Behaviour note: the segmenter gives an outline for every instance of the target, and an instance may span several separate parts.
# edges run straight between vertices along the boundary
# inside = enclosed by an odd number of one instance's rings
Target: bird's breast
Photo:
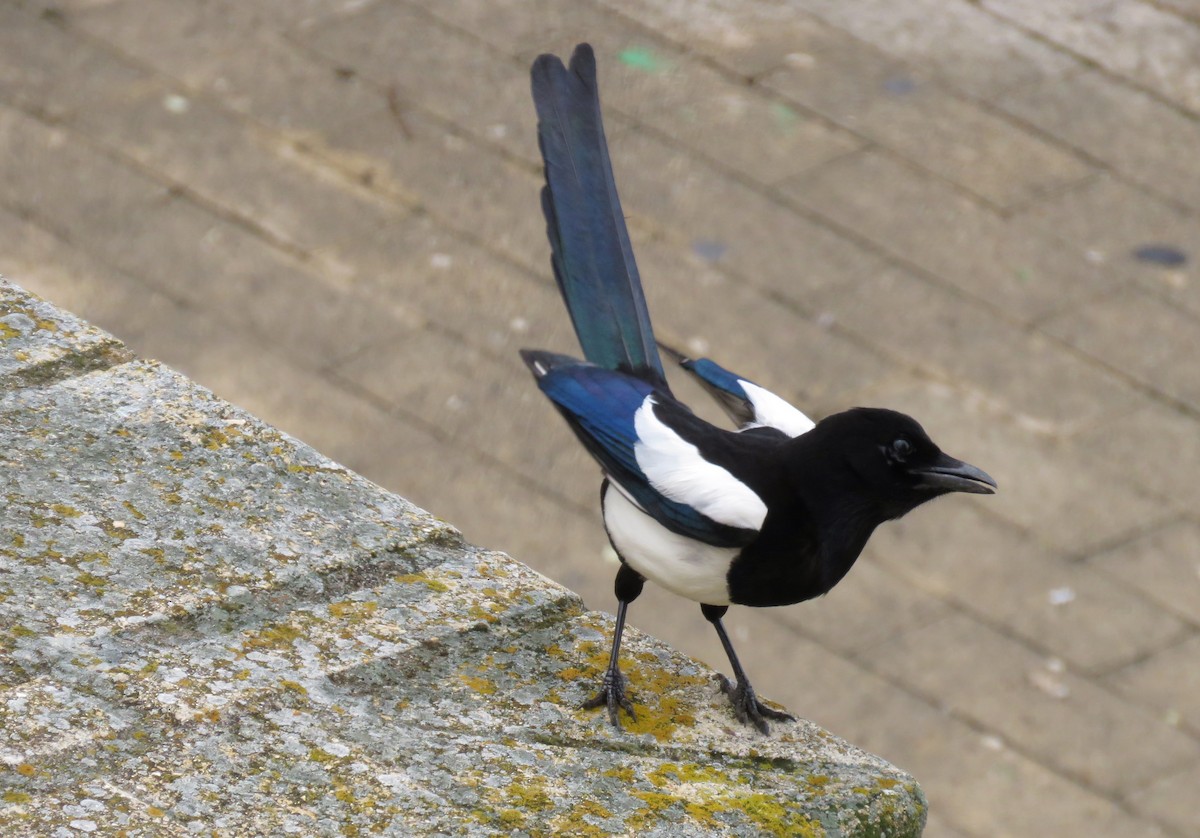
[[[819,533],[806,516],[788,517],[777,515],[770,518],[757,539],[740,552],[730,566],[728,577],[731,601],[736,604],[760,607],[790,605],[825,594],[840,581],[858,556],[861,546],[851,554],[840,550],[830,551],[831,543]]]
[[[732,602],[727,578],[732,564],[741,550],[736,547],[715,547],[672,532],[644,512],[625,495],[616,484],[611,483],[604,496],[603,509],[605,525],[611,542],[623,561],[647,579],[676,594],[701,603],[713,605],[727,605]]]

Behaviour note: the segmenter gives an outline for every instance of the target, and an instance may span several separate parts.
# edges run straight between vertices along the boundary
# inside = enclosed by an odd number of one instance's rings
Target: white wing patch
[[[753,407],[756,423],[747,427],[762,426],[775,428],[794,438],[807,432],[815,426],[814,422],[802,412],[775,394],[759,386],[740,379],[739,383]]]
[[[740,528],[756,530],[760,529],[767,513],[766,505],[756,493],[727,470],[704,459],[698,449],[658,419],[653,410],[655,402],[652,395],[646,398],[634,417],[635,430],[638,438],[634,451],[638,465],[656,490],[668,499],[688,505],[718,523]]]
[[[716,547],[671,532],[638,508],[611,478],[618,491],[606,492],[603,511],[606,529],[617,552],[638,573],[673,593],[701,603],[713,605],[729,605],[730,601],[727,579],[728,569],[740,549]]]

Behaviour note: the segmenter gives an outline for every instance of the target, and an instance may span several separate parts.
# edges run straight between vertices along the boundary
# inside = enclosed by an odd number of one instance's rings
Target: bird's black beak
[[[993,494],[997,488],[997,482],[981,469],[942,453],[932,465],[915,467],[910,471],[920,478],[918,487],[943,492],[958,492],[984,494]]]

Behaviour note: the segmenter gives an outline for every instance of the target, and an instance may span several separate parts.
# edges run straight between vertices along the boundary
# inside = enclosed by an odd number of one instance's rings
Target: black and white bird
[[[704,384],[739,427],[732,432],[703,421],[672,395],[658,351],[616,189],[603,130],[593,50],[584,43],[576,48],[568,68],[554,55],[541,55],[532,65],[532,89],[546,180],[541,196],[556,279],[587,361],[535,349],[520,352],[538,384],[603,471],[602,508],[607,534],[621,562],[614,584],[618,607],[610,660],[599,693],[584,706],[605,708],[617,728],[621,709],[636,717],[618,662],[626,611],[648,580],[699,604],[727,653],[735,681],[721,680],[738,719],[767,733],[767,720],[793,718],[759,702],[721,622],[730,605],[773,606],[793,604],[825,594],[850,570],[876,526],[949,492],[992,493],[997,484],[982,470],[944,454],[913,418],[890,410],[857,407],[814,422],[780,397],[706,359],[691,360],[671,350],[667,353]]]

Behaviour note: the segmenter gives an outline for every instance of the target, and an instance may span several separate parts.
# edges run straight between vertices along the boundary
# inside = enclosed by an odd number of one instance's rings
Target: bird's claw
[[[759,701],[753,688],[748,681],[739,681],[736,685],[723,675],[718,675],[720,685],[723,692],[728,696],[733,707],[736,718],[743,724],[752,724],[764,735],[769,734],[769,726],[766,720],[795,721],[795,717],[785,712],[773,709]]]
[[[597,695],[583,703],[583,709],[593,709],[606,706],[611,724],[618,729],[622,728],[619,716],[619,709],[625,710],[633,721],[637,720],[633,705],[625,692],[626,680],[618,668],[606,669],[601,688]]]

